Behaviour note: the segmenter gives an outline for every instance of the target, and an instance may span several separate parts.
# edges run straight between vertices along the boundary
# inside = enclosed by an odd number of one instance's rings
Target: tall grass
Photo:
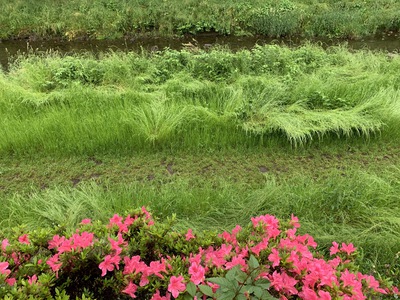
[[[399,169],[395,166],[382,173],[365,172],[353,167],[345,171],[330,171],[327,178],[314,179],[309,176],[298,174],[285,180],[272,176],[266,177],[264,184],[250,186],[239,183],[231,183],[221,179],[213,182],[206,181],[195,183],[183,178],[159,184],[147,182],[116,185],[100,185],[88,182],[82,184],[76,188],[55,187],[42,191],[32,191],[29,196],[19,194],[3,196],[1,200],[4,208],[0,213],[3,230],[19,224],[24,224],[32,229],[40,227],[65,226],[71,229],[84,218],[107,220],[115,213],[123,213],[133,208],[144,205],[149,206],[157,217],[164,218],[176,213],[179,222],[177,227],[185,227],[189,226],[198,230],[211,229],[228,229],[237,224],[246,225],[252,216],[263,214],[274,214],[281,218],[289,218],[292,213],[300,218],[302,225],[302,231],[312,234],[320,245],[321,250],[328,250],[333,240],[341,242],[353,242],[360,250],[362,267],[369,272],[373,271],[373,265],[381,272],[386,269],[385,264],[390,264],[389,269],[394,271],[400,265],[397,256],[400,251],[400,209],[398,205],[400,192]]]
[[[12,2],[1,0],[2,13],[0,17],[0,38],[21,37],[38,37],[59,36],[72,39],[84,36],[92,38],[112,38],[147,33],[163,34],[165,35],[206,32],[215,32],[223,34],[261,34],[274,37],[299,35],[310,37],[318,36],[351,38],[369,35],[382,31],[397,31],[400,27],[400,3],[390,0],[370,1],[352,1],[346,0],[334,1],[286,0],[273,1],[213,0],[203,1],[187,0],[183,1],[139,0],[116,1],[112,0],[100,0],[95,2],[87,0],[75,0],[59,2],[52,0],[35,1],[31,0],[17,0]]]
[[[350,137],[358,135],[367,138],[378,136],[393,140],[399,139],[399,90],[400,82],[397,72],[400,62],[399,58],[388,59],[384,54],[362,51],[351,53],[342,47],[325,50],[315,46],[307,45],[294,49],[270,45],[233,53],[225,49],[217,49],[210,52],[166,51],[153,54],[107,53],[96,59],[89,55],[64,57],[56,55],[19,57],[8,72],[0,75],[0,153],[11,153],[18,155],[38,153],[57,154],[131,153],[137,151],[168,149],[234,148],[265,147],[276,138],[288,141],[288,145],[300,145],[325,136]]]

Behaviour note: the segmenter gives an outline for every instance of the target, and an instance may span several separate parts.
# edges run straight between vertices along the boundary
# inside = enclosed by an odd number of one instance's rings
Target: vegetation
[[[0,93],[0,153],[18,155],[42,153],[60,156],[74,154],[129,154],[137,152],[164,150],[189,150],[193,151],[230,148],[243,149],[254,147],[266,148],[274,146],[286,139],[294,147],[324,138],[361,136],[364,140],[380,134],[387,140],[394,141],[399,138],[399,83],[398,70],[400,58],[389,59],[386,55],[362,51],[354,54],[343,48],[324,49],[309,45],[295,49],[269,45],[235,53],[224,50],[201,51],[194,49],[179,52],[167,50],[156,54],[114,53],[104,54],[102,58],[48,55],[43,57],[33,56],[17,60],[8,74],[0,75],[1,88]]]
[[[37,1],[33,0],[18,0],[12,2],[1,0],[2,13],[0,17],[0,39],[28,37],[35,38],[54,36],[72,39],[81,37],[100,38],[112,38],[152,33],[165,35],[208,32],[242,35],[259,34],[275,37],[285,36],[324,37],[334,37],[355,38],[382,32],[398,31],[400,27],[400,4],[393,0],[352,0],[325,0],[324,2],[312,0],[274,0],[264,1],[260,0],[246,1],[241,0],[227,1],[212,0],[204,1],[187,0],[183,1],[159,0],[126,0],[122,1],[108,0],[91,1],[87,0],[58,1],[50,0]]]
[[[89,54],[66,56],[50,53],[40,56],[17,57],[7,72],[0,73],[0,199],[4,207],[0,214],[2,235],[12,234],[14,225],[23,225],[30,230],[51,230],[55,226],[72,231],[83,218],[94,218],[105,222],[114,213],[123,213],[141,205],[151,206],[156,216],[163,218],[176,212],[178,222],[173,227],[178,230],[189,227],[198,230],[227,230],[238,224],[245,226],[250,218],[256,215],[273,214],[280,218],[287,218],[294,214],[303,220],[302,230],[314,236],[321,252],[327,254],[332,241],[354,243],[358,250],[360,271],[399,283],[400,268],[399,169],[400,80],[398,75],[400,56],[364,51],[350,52],[344,47],[323,48],[307,44],[293,49],[270,45],[233,53],[226,49],[203,51],[193,47],[180,51],[167,50],[153,53],[104,53],[96,57]]]
[[[195,233],[191,228],[183,232],[175,231],[172,227],[174,220],[170,219],[163,223],[156,222],[144,206],[141,211],[135,211],[123,217],[116,214],[103,224],[87,218],[80,223],[74,233],[70,233],[63,228],[27,232],[20,228],[8,239],[3,239],[1,244],[0,281],[2,287],[0,294],[3,299],[54,299],[58,300],[79,299],[129,299],[134,298],[158,300],[176,299],[196,299],[200,298],[212,300],[231,299],[308,299],[320,296],[328,299],[395,298],[400,294],[398,288],[386,282],[376,280],[373,276],[360,273],[354,263],[357,249],[351,244],[333,242],[329,250],[330,258],[325,260],[314,249],[318,246],[311,235],[298,235],[299,220],[293,215],[288,223],[267,214],[251,218],[251,223],[244,228],[237,226],[230,232],[225,231],[218,235],[214,232]]]

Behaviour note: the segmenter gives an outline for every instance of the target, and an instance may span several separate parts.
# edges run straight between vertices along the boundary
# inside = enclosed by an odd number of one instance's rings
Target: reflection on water
[[[202,34],[195,37],[174,38],[142,38],[132,39],[76,41],[51,40],[49,41],[30,41],[26,40],[4,41],[0,42],[0,64],[5,70],[10,60],[17,55],[29,52],[36,53],[50,51],[57,51],[64,54],[87,52],[97,53],[111,50],[114,51],[142,51],[142,49],[148,51],[154,51],[161,50],[165,48],[178,49],[192,45],[204,49],[210,48],[215,45],[220,45],[228,47],[233,50],[236,50],[245,48],[249,49],[258,44],[260,45],[273,43],[278,44],[284,44],[290,46],[296,46],[306,42],[301,39],[274,39],[262,37],[245,37],[221,36],[214,34]],[[391,52],[400,52],[400,37],[396,34],[389,34],[357,40],[334,40],[324,39],[312,40],[324,47],[337,44],[347,43],[348,47],[352,49],[362,49],[381,50]]]

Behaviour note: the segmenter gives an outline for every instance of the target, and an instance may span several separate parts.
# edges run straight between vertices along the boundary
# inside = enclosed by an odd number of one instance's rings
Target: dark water
[[[69,41],[58,40],[42,41],[16,40],[0,42],[0,64],[5,70],[14,56],[26,53],[37,53],[51,51],[58,51],[59,53],[68,54],[84,52],[90,52],[97,53],[111,50],[116,51],[142,51],[140,50],[154,51],[161,50],[165,48],[177,49],[178,50],[192,45],[202,49],[206,49],[216,45],[226,46],[233,50],[236,50],[245,48],[249,49],[253,47],[257,44],[261,45],[274,43],[277,44],[284,44],[290,46],[298,46],[306,41],[299,39],[273,39],[262,37],[245,37],[221,36],[214,34],[203,34],[195,37],[189,37],[170,39],[172,38],[148,38],[126,39],[111,40]],[[360,49],[380,50],[390,52],[400,52],[400,37],[396,34],[388,34],[357,40],[337,40],[321,39],[311,41],[318,43],[324,47],[337,44],[347,43],[348,47],[355,50]]]

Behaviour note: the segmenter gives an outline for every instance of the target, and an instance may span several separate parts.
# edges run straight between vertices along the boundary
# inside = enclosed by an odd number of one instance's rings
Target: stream
[[[10,62],[18,55],[22,55],[28,53],[44,53],[52,51],[56,51],[66,55],[76,53],[90,52],[95,53],[110,51],[152,51],[162,50],[166,48],[174,49],[178,50],[191,45],[203,49],[207,49],[215,45],[219,45],[228,47],[234,51],[241,49],[249,49],[253,47],[257,44],[261,45],[268,44],[284,44],[290,46],[298,46],[306,41],[300,38],[290,39],[275,39],[263,37],[246,37],[224,36],[211,33],[192,36],[188,36],[181,38],[163,38],[159,37],[106,40],[82,40],[66,41],[61,39],[45,40],[16,40],[0,41],[0,65],[6,71]],[[400,52],[400,36],[397,34],[388,34],[370,37],[357,40],[343,40],[315,39],[310,42],[317,43],[324,47],[346,43],[349,48],[354,50],[365,49],[396,53]]]

